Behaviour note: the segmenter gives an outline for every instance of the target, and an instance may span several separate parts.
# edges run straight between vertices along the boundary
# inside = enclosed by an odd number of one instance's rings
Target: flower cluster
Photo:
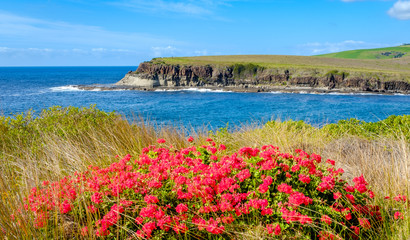
[[[166,146],[165,139],[158,139],[159,147],[151,146],[144,148],[141,155],[133,160],[129,155],[105,168],[89,167],[88,171],[68,176],[57,182],[50,183],[45,182],[43,187],[32,189],[27,199],[26,209],[34,214],[36,227],[41,229],[55,222],[51,219],[55,212],[70,215],[80,224],[79,233],[83,235],[92,234],[96,236],[117,236],[119,231],[125,231],[126,236],[132,235],[141,238],[164,237],[192,233],[199,238],[208,238],[210,234],[218,237],[229,236],[239,225],[256,226],[264,225],[267,235],[277,236],[297,231],[306,237],[317,238],[317,228],[323,229],[318,237],[322,239],[334,239],[366,236],[368,231],[381,226],[382,219],[379,207],[370,204],[374,196],[363,176],[353,179],[354,187],[341,178],[343,170],[334,168],[334,161],[329,159],[322,163],[321,156],[298,150],[293,154],[280,152],[278,148],[271,145],[255,148],[246,147],[231,155],[224,154],[226,147],[222,144],[218,146],[212,139],[207,139],[208,145],[194,146],[179,150]],[[400,195],[394,199],[400,202],[408,201],[405,196]],[[90,225],[85,216],[92,216],[94,226]],[[404,217],[399,211],[393,217],[398,220]],[[187,142],[194,141],[191,136]]]

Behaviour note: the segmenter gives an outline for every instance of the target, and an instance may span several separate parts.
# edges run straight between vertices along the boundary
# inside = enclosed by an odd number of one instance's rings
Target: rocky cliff
[[[130,72],[116,85],[121,85],[147,89],[159,87],[227,87],[239,89],[258,89],[264,91],[275,89],[297,88],[299,87],[326,90],[357,91],[362,91],[388,93],[410,93],[410,83],[399,79],[387,79],[379,80],[382,73],[372,74],[361,74],[338,71],[339,70],[326,71],[315,69],[269,68],[251,64],[234,64],[229,66],[211,65],[172,65],[150,61],[141,63],[136,72]]]

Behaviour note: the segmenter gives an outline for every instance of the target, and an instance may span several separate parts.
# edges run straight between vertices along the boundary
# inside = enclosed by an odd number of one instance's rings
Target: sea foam
[[[56,92],[61,92],[78,91],[85,91],[81,89],[77,86],[73,85],[65,85],[67,86],[51,87],[50,89],[51,91]]]

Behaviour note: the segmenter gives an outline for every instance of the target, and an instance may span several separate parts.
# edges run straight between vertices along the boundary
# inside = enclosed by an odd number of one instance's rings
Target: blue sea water
[[[213,128],[225,127],[227,123],[231,126],[256,122],[264,122],[274,119],[283,119],[303,120],[314,125],[320,125],[336,122],[342,119],[355,118],[366,121],[376,121],[384,119],[390,115],[397,115],[410,114],[410,95],[385,95],[317,94],[267,93],[239,93],[192,89],[181,91],[160,91],[150,92],[125,90],[121,91],[85,91],[77,89],[72,85],[89,84],[112,84],[118,81],[130,70],[136,70],[135,65],[126,67],[0,67],[0,114],[8,116],[18,113],[25,112],[31,109],[37,112],[54,105],[83,107],[96,104],[97,108],[107,111],[115,111],[125,115],[130,119],[136,116],[141,116],[155,122],[160,125],[167,124],[189,127],[207,126]]]

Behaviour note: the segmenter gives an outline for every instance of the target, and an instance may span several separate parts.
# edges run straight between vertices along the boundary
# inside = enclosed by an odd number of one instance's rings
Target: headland
[[[306,92],[329,93],[333,92],[352,93],[371,93],[392,94],[397,93],[410,94],[410,45],[390,48],[359,50],[352,52],[318,56],[255,55],[206,56],[196,57],[155,58],[149,61],[141,63],[136,71],[130,71],[125,77],[115,84],[114,88],[151,91],[156,90],[167,90],[190,88],[201,88],[240,92],[265,92],[270,91],[293,92]]]

